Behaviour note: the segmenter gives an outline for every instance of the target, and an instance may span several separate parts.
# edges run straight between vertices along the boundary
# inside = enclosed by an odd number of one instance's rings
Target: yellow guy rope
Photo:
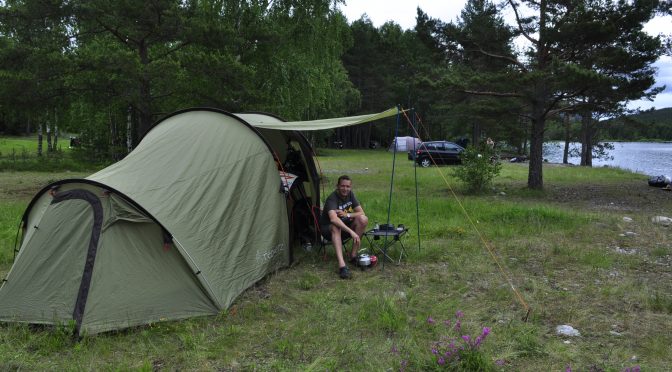
[[[482,243],[486,248],[490,256],[497,266],[501,274],[507,281],[516,296],[517,299],[524,308],[526,312],[526,314],[523,319],[525,322],[528,319],[531,309],[515,286],[510,276],[506,271],[498,258],[495,254],[493,249],[486,240],[461,202],[455,193],[443,172],[437,165],[431,154],[428,154],[435,168],[439,173],[465,216],[478,236]],[[414,126],[410,124],[410,126],[417,137],[420,138],[418,132]],[[401,111],[409,124],[411,123],[405,111]],[[421,142],[420,146],[424,146]]]

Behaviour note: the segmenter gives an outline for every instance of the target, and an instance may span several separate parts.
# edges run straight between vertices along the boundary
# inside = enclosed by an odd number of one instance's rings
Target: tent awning
[[[306,131],[330,129],[335,128],[356,125],[396,115],[398,111],[397,108],[392,108],[380,113],[356,116],[305,121],[282,122],[270,117],[262,115],[234,114],[240,117],[247,121],[250,125],[260,128],[280,130],[293,130]]]

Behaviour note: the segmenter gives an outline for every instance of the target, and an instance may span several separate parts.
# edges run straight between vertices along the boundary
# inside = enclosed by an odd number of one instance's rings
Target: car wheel
[[[421,158],[420,164],[421,166],[426,168],[430,166],[431,164],[431,162],[429,158],[423,158],[422,160]]]

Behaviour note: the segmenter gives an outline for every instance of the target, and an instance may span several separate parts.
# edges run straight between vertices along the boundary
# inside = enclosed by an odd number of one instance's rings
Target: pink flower
[[[443,357],[439,357],[439,360],[438,358],[437,362],[439,365],[444,365],[445,363],[445,359]]]
[[[465,342],[469,343],[470,339],[471,339],[469,335],[463,335],[462,338]]]
[[[499,359],[495,361],[495,364],[499,366],[504,366],[506,362],[502,359]]]
[[[458,310],[456,313],[456,317],[458,318],[462,318],[464,314],[462,311]]]
[[[427,323],[432,324],[436,323],[435,322],[434,320],[430,315],[427,319]]]
[[[482,333],[483,337],[487,336],[490,332],[492,330],[488,327],[484,327]]]

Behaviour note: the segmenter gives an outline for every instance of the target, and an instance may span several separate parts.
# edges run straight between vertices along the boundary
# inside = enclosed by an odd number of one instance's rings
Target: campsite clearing
[[[612,169],[592,169],[547,165],[544,169],[546,192],[533,192],[525,189],[526,167],[507,163],[495,183],[497,191],[479,196],[464,195],[447,168],[417,169],[422,245],[418,250],[416,234],[414,172],[413,163],[398,155],[390,221],[411,228],[405,241],[410,257],[399,266],[388,265],[364,272],[356,271],[351,281],[338,280],[332,256],[327,263],[315,255],[298,252],[298,261],[290,268],[276,272],[242,294],[228,310],[214,316],[171,322],[163,322],[84,338],[77,344],[68,336],[71,324],[54,328],[2,323],[0,327],[0,369],[15,369],[272,370],[396,370],[405,363],[408,370],[426,369],[436,363],[430,349],[448,330],[442,322],[462,310],[464,332],[474,336],[484,327],[492,328],[480,351],[492,368],[505,371],[572,370],[619,370],[640,365],[642,370],[663,370],[672,363],[672,335],[665,331],[672,326],[672,230],[650,223],[650,217],[672,211],[671,194],[646,186],[646,177]],[[352,173],[355,188],[372,222],[385,223],[393,153],[381,151],[320,150],[319,163],[328,171],[324,194],[331,190],[340,171]],[[0,273],[4,277],[11,264],[13,238],[20,215],[32,196],[50,180],[70,178],[73,174],[2,173],[0,177],[2,192],[0,199]],[[532,310],[527,323],[520,320],[526,314],[438,173],[442,171],[485,240],[491,244],[513,283]],[[557,325],[569,324],[582,334],[572,339],[555,335]],[[637,234],[622,236],[627,230]]]

